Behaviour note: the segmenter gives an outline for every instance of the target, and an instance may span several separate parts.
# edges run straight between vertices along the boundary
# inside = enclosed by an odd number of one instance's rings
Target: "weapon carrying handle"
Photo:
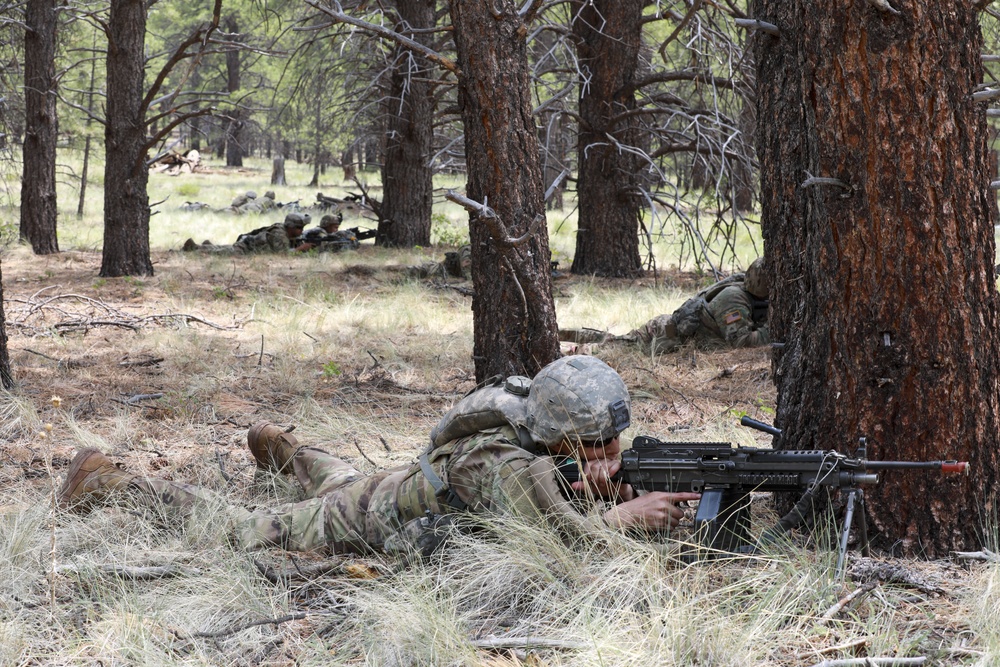
[[[751,418],[744,415],[740,420],[740,424],[769,434],[776,437],[780,437],[782,434],[782,430],[763,422]]]

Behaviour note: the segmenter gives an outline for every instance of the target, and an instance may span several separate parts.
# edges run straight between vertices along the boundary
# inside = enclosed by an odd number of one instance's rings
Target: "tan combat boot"
[[[301,447],[295,437],[281,428],[265,420],[254,425],[248,432],[247,440],[249,448],[255,458],[258,468],[275,471],[284,471],[289,464],[296,450]],[[289,466],[288,471],[292,471]]]
[[[127,473],[116,466],[110,459],[97,449],[87,448],[79,452],[72,462],[65,481],[59,492],[59,503],[62,508],[78,511],[88,511],[103,501],[113,492],[125,490],[136,475]]]

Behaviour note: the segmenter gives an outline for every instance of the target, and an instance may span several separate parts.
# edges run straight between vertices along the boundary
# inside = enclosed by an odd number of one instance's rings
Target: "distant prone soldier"
[[[648,354],[673,353],[688,343],[702,349],[758,347],[770,344],[768,317],[770,278],[765,272],[763,258],[758,258],[748,268],[745,274],[736,274],[701,291],[671,314],[661,315],[625,335],[616,336],[607,332],[594,329],[560,329],[559,334],[560,341],[579,344],[621,343],[635,345]]]
[[[376,230],[361,230],[356,227],[341,231],[340,226],[343,218],[342,213],[335,214],[327,214],[322,217],[318,226],[310,229],[304,233],[295,249],[302,252],[316,249],[320,252],[338,252],[342,250],[357,250],[360,246],[360,241],[369,238],[374,238]]]
[[[297,240],[302,234],[304,228],[311,218],[308,214],[296,213],[287,214],[284,221],[256,229],[240,235],[232,245],[215,245],[207,241],[200,244],[195,243],[193,239],[188,239],[182,247],[183,251],[197,251],[221,254],[250,254],[268,252],[286,252],[293,248],[297,245]]]
[[[406,267],[406,274],[413,278],[424,279],[448,280],[450,278],[464,280],[471,280],[471,245],[464,245],[459,250],[446,252],[443,262],[429,262],[419,265]]]
[[[239,214],[263,213],[276,208],[278,205],[275,200],[275,195],[274,191],[268,191],[259,199],[253,191],[249,191],[235,199],[231,209],[234,213]],[[241,204],[235,204],[242,200]]]

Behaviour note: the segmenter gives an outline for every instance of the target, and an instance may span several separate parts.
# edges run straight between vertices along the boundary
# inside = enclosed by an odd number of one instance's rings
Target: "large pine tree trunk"
[[[993,272],[995,251],[989,187],[984,106],[969,97],[982,80],[980,29],[972,4],[890,0],[901,14],[886,13],[867,0],[754,0],[752,16],[778,26],[780,39],[761,33],[754,35],[758,85],[757,142],[761,167],[763,236],[773,285],[770,314],[771,338],[785,343],[773,363],[778,394],[777,424],[785,429],[783,447],[853,450],[861,434],[870,437],[870,459],[958,459],[972,462],[972,476],[947,477],[921,472],[889,472],[868,494],[870,518],[884,544],[932,557],[975,544],[983,516],[995,516],[989,492],[996,487],[1000,410],[997,292]],[[809,185],[810,176],[840,180],[844,186],[822,181]]]
[[[106,154],[105,179],[105,226],[101,276],[152,275],[153,271],[149,250],[149,201],[147,192],[148,170],[146,163],[146,144],[143,102],[145,56],[144,47],[147,14],[144,0],[111,0],[108,24],[109,42],[107,61],[107,88],[105,140]]]
[[[391,247],[410,247],[430,244],[430,237],[433,185],[429,160],[432,148],[434,102],[427,60],[420,55],[400,47],[395,50],[395,66],[391,72],[390,89],[383,106],[388,125],[386,134],[382,173],[384,191],[376,244]],[[397,0],[396,5],[401,25],[396,28],[406,35],[407,28],[416,30],[433,28],[435,19],[435,0]],[[430,41],[427,33],[408,35],[420,42]]]
[[[639,116],[632,113],[637,107],[633,85],[638,64],[644,0],[596,0],[576,3],[573,26],[581,72],[586,81],[581,83],[579,104],[580,122],[578,145],[578,198],[580,215],[572,273],[616,277],[636,277],[642,272],[638,241],[638,228],[642,207],[639,177],[641,162],[635,151],[627,148],[639,145]]]
[[[474,357],[476,377],[481,380],[496,374],[531,376],[559,355],[550,266],[550,253],[545,222],[537,132],[532,115],[525,37],[527,30],[518,13],[519,4],[511,0],[449,0],[460,71],[459,98],[465,133],[465,150],[468,170],[467,197],[489,206],[500,218],[497,226],[478,214],[469,216],[473,277]],[[529,233],[523,242],[507,247],[503,242]]]
[[[55,0],[32,0],[26,3],[25,60],[24,64],[25,132],[23,147],[23,175],[21,195],[20,236],[29,241],[35,254],[50,254],[59,252],[57,237],[56,156],[57,126],[56,103],[55,59],[57,20]]]

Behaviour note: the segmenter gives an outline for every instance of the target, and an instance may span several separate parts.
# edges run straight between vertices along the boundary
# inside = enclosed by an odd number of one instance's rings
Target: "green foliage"
[[[182,196],[191,197],[195,197],[200,193],[201,189],[197,183],[188,181],[181,184],[177,189],[177,193]]]
[[[431,230],[432,242],[442,245],[455,246],[461,246],[469,243],[469,238],[467,225],[462,223],[457,222],[443,213],[434,213],[432,216],[432,226]]]
[[[331,360],[325,363],[322,368],[322,373],[325,378],[333,378],[341,375],[342,371],[340,367],[336,362]]]
[[[3,220],[0,224],[0,246],[5,248],[19,241],[19,223],[14,220]]]

